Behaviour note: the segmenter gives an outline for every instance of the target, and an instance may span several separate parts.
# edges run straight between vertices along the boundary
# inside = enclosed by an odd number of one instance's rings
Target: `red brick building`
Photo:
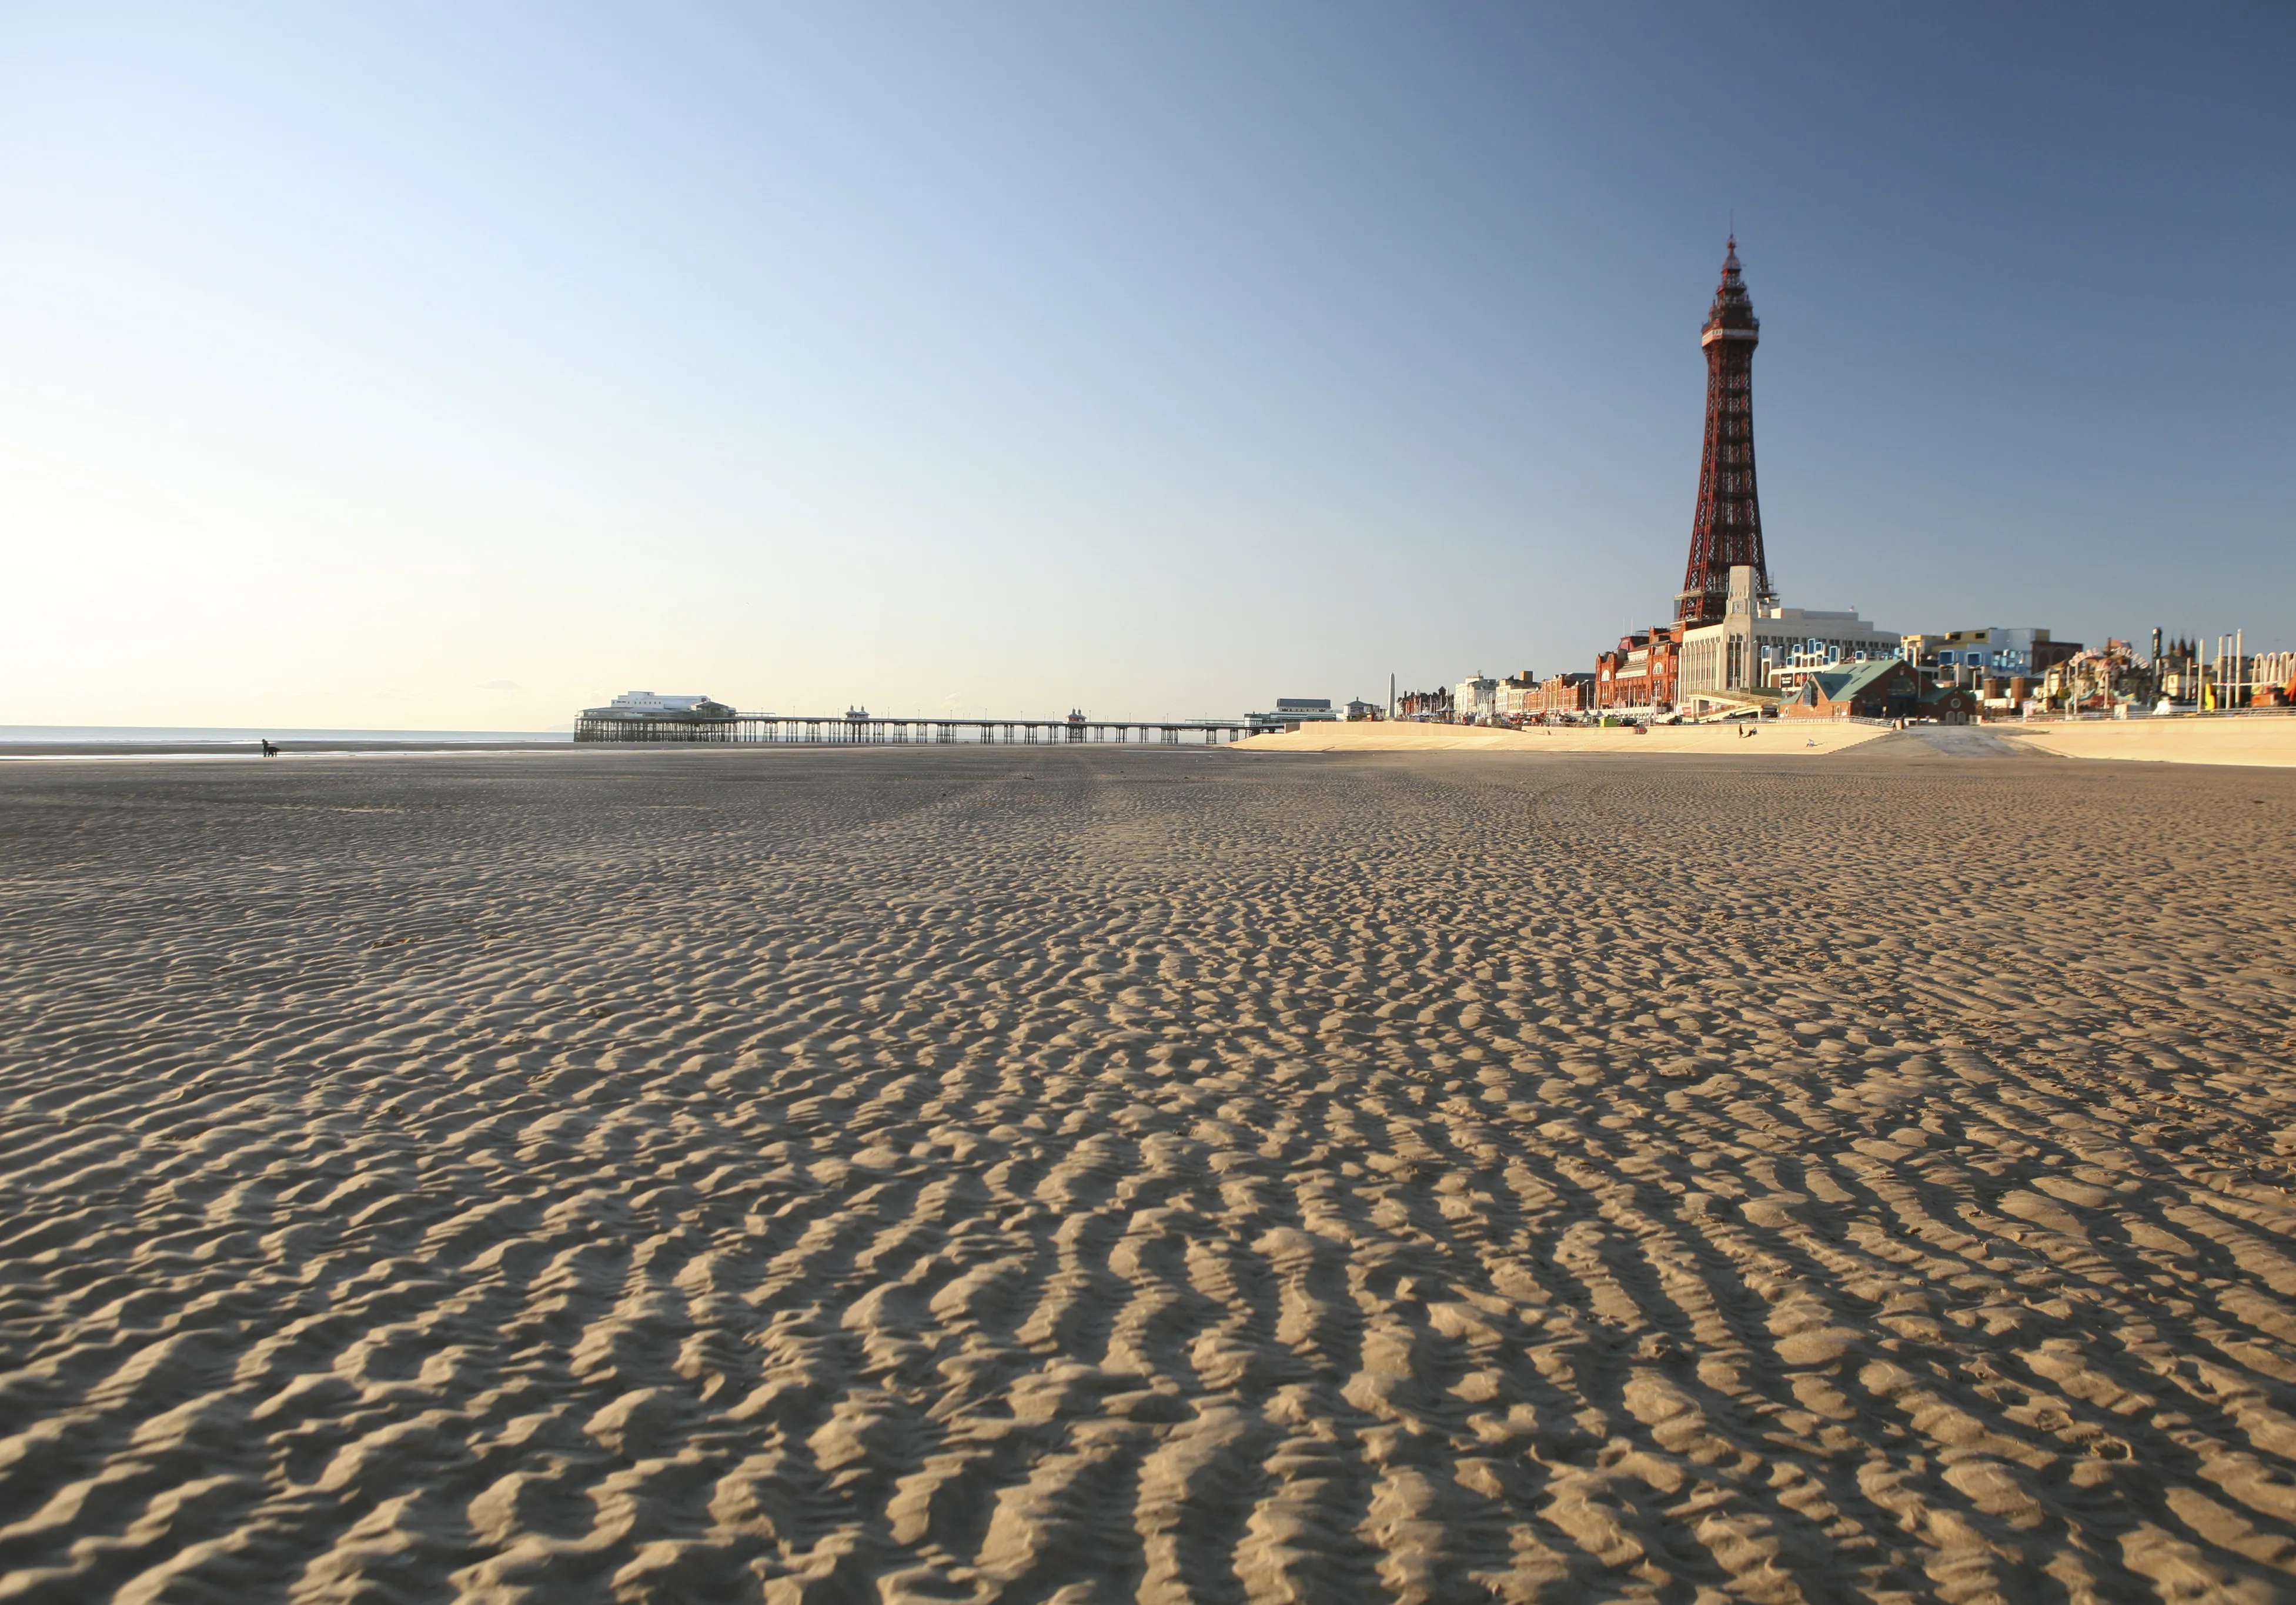
[[[1431,691],[1414,691],[1403,693],[1398,699],[1396,717],[1401,720],[1449,722],[1454,715],[1454,694],[1449,687],[1442,687]]]
[[[1529,704],[1529,711],[1540,715],[1578,713],[1593,709],[1597,677],[1595,673],[1571,672],[1554,674],[1538,685]]]
[[[1646,708],[1662,712],[1672,709],[1679,693],[1682,625],[1662,625],[1620,638],[1617,647],[1598,656],[1595,679],[1595,706],[1599,709]]]

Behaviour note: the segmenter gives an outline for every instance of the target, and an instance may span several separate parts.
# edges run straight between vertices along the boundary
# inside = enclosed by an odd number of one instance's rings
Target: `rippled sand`
[[[2289,1186],[2296,776],[1971,758],[1879,747],[1816,759],[876,751],[15,766],[0,771],[0,1597],[11,1600],[1360,1600],[2287,1597],[2296,1579],[2296,1255]]]

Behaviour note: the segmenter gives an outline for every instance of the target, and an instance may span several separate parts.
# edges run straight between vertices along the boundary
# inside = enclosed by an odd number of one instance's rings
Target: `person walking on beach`
[[[258,739],[262,755],[267,758],[278,756],[280,751],[278,747],[268,741],[267,737]]]

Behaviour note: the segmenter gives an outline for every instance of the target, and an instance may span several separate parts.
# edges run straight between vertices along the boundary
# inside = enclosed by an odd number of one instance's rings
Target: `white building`
[[[650,691],[633,691],[618,695],[604,707],[584,710],[583,718],[628,720],[716,719],[732,718],[735,710],[701,694],[659,694]]]
[[[1454,719],[1457,723],[1491,723],[1498,712],[1497,697],[1500,681],[1479,673],[1457,683],[1454,689]]]
[[[631,713],[664,712],[685,712],[713,700],[704,694],[659,694],[650,691],[631,691],[616,696],[609,705],[611,709]]]
[[[1256,712],[1247,714],[1247,721],[1257,729],[1267,730],[1297,728],[1301,723],[1338,720],[1343,717],[1341,712],[1334,709],[1329,698],[1278,697],[1273,712]]]
[[[1901,637],[1880,630],[1851,611],[1813,610],[1763,605],[1755,593],[1752,568],[1743,565],[1731,568],[1725,618],[1719,622],[1686,630],[1682,638],[1679,691],[1685,704],[1697,692],[1777,687],[1781,671],[1792,666],[1892,658],[1902,655]]]

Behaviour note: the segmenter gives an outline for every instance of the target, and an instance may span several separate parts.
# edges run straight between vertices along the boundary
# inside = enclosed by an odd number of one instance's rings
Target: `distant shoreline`
[[[235,727],[117,727],[0,725],[0,758],[176,757],[256,755],[266,738],[291,754],[325,752],[340,753],[532,750],[572,746],[571,732],[377,730]]]
[[[459,743],[472,741],[571,741],[571,727],[555,730],[494,730],[382,728],[252,726],[213,727],[107,726],[21,724],[0,724],[0,745],[111,743],[116,744],[252,742],[266,737],[272,739]]]

